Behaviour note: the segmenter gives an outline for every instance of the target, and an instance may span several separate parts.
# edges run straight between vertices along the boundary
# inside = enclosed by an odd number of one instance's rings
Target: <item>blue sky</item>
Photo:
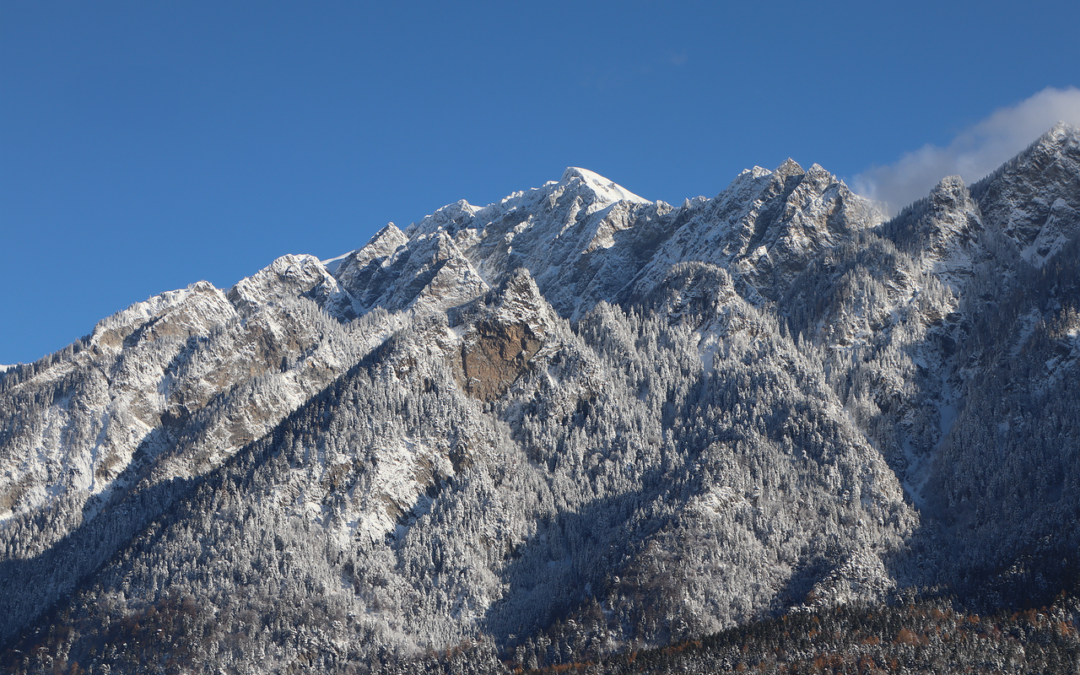
[[[0,0],[0,345],[0,363],[30,362],[90,332],[97,320],[152,295],[203,279],[225,288],[285,253],[311,253],[326,259],[360,246],[388,220],[403,226],[458,198],[480,205],[559,177],[565,166],[587,167],[648,198],[673,202],[721,191],[741,169],[758,164],[772,169],[789,156],[806,166],[814,162],[883,196],[889,179],[927,152],[938,158],[982,152],[986,134],[1022,136],[1056,110],[1080,114],[1080,60],[1076,48],[1079,2],[736,3],[578,2],[521,3],[27,2]],[[1005,114],[1006,133],[992,121]]]

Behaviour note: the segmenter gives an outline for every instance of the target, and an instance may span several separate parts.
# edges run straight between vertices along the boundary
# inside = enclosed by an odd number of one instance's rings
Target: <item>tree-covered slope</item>
[[[717,196],[673,206],[647,201],[586,170],[568,169],[560,180],[479,209],[460,201],[402,230],[391,225],[330,268],[307,256],[287,256],[224,293],[205,283],[152,299],[101,322],[88,337],[49,359],[0,374],[0,627],[12,671],[70,670],[283,672],[312,667],[346,671],[455,663],[464,668],[552,667],[587,660],[618,673],[634,654],[696,654],[713,666],[810,669],[826,643],[845,667],[869,657],[879,666],[914,649],[912,669],[962,663],[968,653],[1014,659],[1009,641],[926,653],[930,630],[959,631],[939,593],[955,593],[958,613],[1058,601],[1052,630],[1039,623],[1016,644],[1052,644],[1058,659],[1075,653],[1070,577],[1077,554],[1076,341],[1080,132],[1060,125],[1003,168],[971,188],[951,177],[891,221],[819,166],[748,170]],[[762,641],[747,643],[757,659],[731,659],[731,630],[775,632],[786,621],[798,626],[770,658]],[[839,623],[804,652],[810,618]],[[926,605],[895,604],[930,588]],[[907,620],[915,642],[888,633]],[[966,619],[965,636],[993,632]]]

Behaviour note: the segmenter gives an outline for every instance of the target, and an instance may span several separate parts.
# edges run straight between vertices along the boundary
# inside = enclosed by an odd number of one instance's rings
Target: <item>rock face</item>
[[[338,671],[394,663],[468,643],[521,667],[589,660],[613,652],[697,636],[776,614],[857,600],[882,601],[924,586],[942,587],[973,602],[1006,602],[1009,588],[1031,597],[1060,590],[1080,543],[1072,526],[1080,511],[1080,401],[1073,387],[1080,363],[1080,132],[1059,125],[993,175],[970,187],[952,176],[891,221],[818,165],[747,170],[716,196],[673,205],[650,202],[583,168],[483,208],[459,201],[401,230],[391,224],[330,267],[309,256],[285,256],[225,292],[204,282],[147,300],[100,322],[90,335],[49,358],[0,372],[0,634],[16,671],[92,666],[134,672],[147,663],[269,671],[311,666]]]
[[[501,324],[482,321],[474,324],[472,339],[462,346],[463,387],[467,393],[481,400],[490,402],[501,397],[513,382],[527,370],[529,361],[539,350],[541,343],[526,324]]]

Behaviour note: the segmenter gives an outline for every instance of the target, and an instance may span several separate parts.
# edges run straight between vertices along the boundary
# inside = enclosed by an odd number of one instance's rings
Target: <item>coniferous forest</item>
[[[892,218],[817,165],[748,170],[716,196],[673,205],[643,199],[582,168],[483,208],[459,201],[403,229],[391,225],[333,265],[291,254],[225,291],[203,282],[132,305],[51,357],[0,373],[0,667],[12,673],[512,673],[664,673],[1075,672],[1080,666],[1080,391],[1080,131],[1060,124],[999,170],[970,187],[954,176]]]

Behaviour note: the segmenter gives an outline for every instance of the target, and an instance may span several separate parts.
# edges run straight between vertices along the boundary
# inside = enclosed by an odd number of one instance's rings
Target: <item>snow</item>
[[[715,361],[719,347],[719,343],[714,336],[710,336],[712,339],[703,342],[701,349],[701,357],[704,375],[707,378],[712,376],[715,371]]]
[[[330,274],[334,274],[345,259],[352,255],[355,251],[350,251],[346,253],[329,259],[320,261],[323,266]]]
[[[471,306],[499,324],[525,324],[547,344],[533,358],[554,397],[544,414],[555,420],[573,411],[582,392],[595,393],[605,387],[600,361],[547,358],[559,350],[577,358],[567,321],[601,301],[653,291],[678,262],[710,285],[671,286],[668,320],[690,315],[690,302],[708,296],[713,316],[695,330],[704,377],[727,376],[727,357],[753,353],[739,345],[759,339],[753,304],[771,311],[756,293],[819,253],[843,240],[849,230],[831,225],[836,208],[852,209],[851,228],[880,220],[836,179],[815,164],[795,190],[784,191],[784,178],[803,170],[789,160],[775,173],[758,167],[745,171],[717,198],[688,200],[675,216],[668,205],[654,204],[587,169],[569,167],[558,180],[479,209],[462,200],[444,207],[401,232],[391,223],[362,248],[322,261],[310,256],[286,256],[235,286],[227,296],[205,283],[140,303],[101,323],[94,335],[112,349],[99,363],[112,379],[95,381],[95,398],[59,399],[43,410],[27,476],[44,476],[56,462],[76,469],[66,484],[40,479],[24,502],[33,507],[69,488],[101,493],[86,510],[90,519],[113,490],[121,494],[128,482],[94,475],[100,466],[124,468],[143,439],[149,439],[169,399],[177,392],[242,430],[242,435],[208,424],[199,467],[146,453],[149,460],[162,462],[161,476],[192,475],[223,462],[246,438],[259,438],[394,331],[423,325],[415,319],[465,304],[493,288],[504,289]],[[389,535],[411,540],[427,522],[433,504],[424,489],[455,472],[442,431],[458,421],[454,417],[425,437],[388,433],[362,447],[310,449],[322,469],[363,470],[363,483],[330,505],[332,490],[299,471],[271,493],[290,514],[331,529],[343,551],[365,537],[379,544]],[[865,469],[868,482],[841,486],[835,465],[827,465],[828,496],[863,504],[857,529],[882,500],[899,500],[898,477],[918,509],[926,508],[930,470],[957,421],[962,389],[934,351],[911,353],[911,364],[929,373],[926,397],[919,399],[919,435],[901,440],[908,466],[895,477],[860,441],[850,448],[852,467]],[[968,216],[977,214],[962,183],[943,183],[942,195],[959,201],[935,221],[935,249],[923,259],[926,270],[956,287],[969,284],[978,231]],[[901,319],[914,315],[917,278],[884,283],[888,296],[847,303],[841,316],[845,350],[886,338],[899,340]],[[423,331],[402,330],[393,347],[404,355],[397,370],[387,367],[388,387],[460,358],[461,342],[474,339],[467,319],[456,327],[431,321]],[[879,556],[854,550],[823,584],[833,598],[860,598],[891,583]],[[730,519],[734,509],[761,516],[759,485],[704,485],[686,506],[689,515]],[[340,326],[312,306],[311,297],[349,299],[358,315],[379,305],[385,309]],[[92,411],[96,419],[79,428],[90,443],[78,453],[58,450],[80,406]],[[648,403],[655,394],[622,386],[612,377],[612,402]],[[602,458],[605,477],[614,467],[630,476],[643,455]],[[213,408],[198,398],[205,393],[228,397],[235,388],[242,405]],[[1021,332],[1017,353],[1031,334],[1037,315],[1033,309]],[[571,568],[570,557],[550,558],[548,569]],[[842,415],[829,393],[822,411]],[[304,310],[311,327],[289,317],[293,310]],[[892,374],[898,380],[913,369],[902,362]],[[99,367],[87,351],[79,368]],[[283,371],[252,368],[261,359]],[[534,385],[522,378],[512,397]],[[1053,207],[1066,216],[1069,206],[1059,199]],[[169,338],[155,345],[153,338],[154,330]],[[792,358],[782,373],[802,367]],[[47,377],[65,376],[65,363]],[[203,341],[181,352],[190,337]],[[259,386],[242,389],[249,375]],[[372,295],[362,300],[354,285]],[[1080,328],[1068,332],[1076,344]],[[742,363],[752,369],[771,364]]]
[[[1039,310],[1030,310],[1021,318],[1021,326],[1016,343],[1010,351],[1010,355],[1014,357],[1018,356],[1032,335],[1041,317]]]
[[[1021,256],[1030,263],[1038,267],[1042,266],[1061,251],[1075,233],[1080,214],[1063,199],[1059,197],[1052,203],[1038,234],[1031,244],[1021,251]],[[1031,220],[1039,217],[1037,213],[1029,213],[1018,207],[1014,207],[1014,214],[1010,216],[1010,220]]]
[[[902,483],[905,490],[911,497],[917,508],[924,511],[927,507],[927,500],[924,491],[931,476],[934,463],[957,421],[960,392],[954,392],[948,378],[948,371],[942,368],[939,375],[941,382],[940,396],[932,404],[933,409],[937,412],[939,421],[938,429],[939,435],[933,451],[924,453],[916,453],[912,446],[910,439],[905,439],[902,447],[908,468],[903,472]],[[914,360],[918,366],[921,362],[923,368],[930,368],[921,357]]]
[[[210,297],[219,304],[227,307],[228,303],[223,294],[207,281],[199,281],[183,289],[166,292],[130,306],[126,309],[98,322],[92,334],[92,342],[99,345],[103,336],[112,331],[128,329],[143,324],[168,312],[184,305],[190,300],[201,296]]]
[[[609,202],[628,201],[636,203],[647,204],[651,202],[631,192],[611,181],[589,170],[576,167],[567,167],[559,183],[567,184],[571,183],[576,179],[580,180],[605,201]]]
[[[388,444],[377,451],[378,461],[374,468],[371,484],[378,487],[369,495],[365,496],[358,510],[350,509],[346,517],[357,534],[365,536],[373,542],[380,542],[386,534],[393,532],[397,536],[403,536],[404,530],[392,514],[395,509],[414,518],[423,515],[430,507],[430,499],[423,495],[424,487],[416,479],[421,463],[426,460],[436,465],[449,462],[421,444],[406,436],[395,443]]]
[[[280,296],[288,295],[294,291],[294,287],[299,287],[306,291],[323,282],[331,286],[333,290],[337,290],[337,281],[327,271],[319,259],[309,255],[290,255],[278,257],[267,267],[257,273],[238,282],[230,291],[230,297],[234,296],[253,305],[263,305]]]

